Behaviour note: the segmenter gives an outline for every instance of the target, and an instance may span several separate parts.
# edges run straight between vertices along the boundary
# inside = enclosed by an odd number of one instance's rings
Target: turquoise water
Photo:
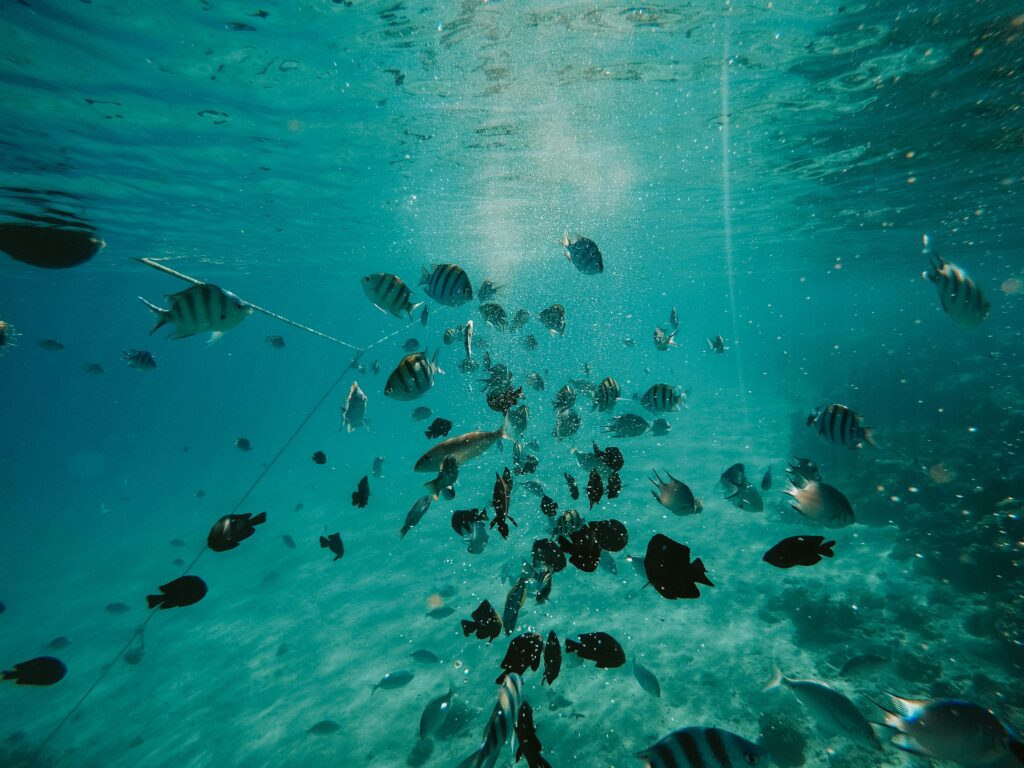
[[[640,766],[635,754],[678,727],[714,725],[767,744],[779,766],[902,766],[915,760],[890,746],[876,753],[823,729],[789,691],[760,692],[776,664],[789,675],[830,680],[874,720],[881,695],[969,698],[1022,727],[1021,437],[1024,418],[1020,352],[1024,22],[1003,2],[733,3],[479,2],[121,3],[8,1],[0,15],[0,224],[41,216],[90,226],[106,247],[75,269],[43,270],[0,255],[0,318],[18,331],[0,358],[4,379],[0,583],[0,662],[59,655],[69,674],[53,687],[0,687],[0,764],[69,766],[455,765],[479,746],[508,639],[465,639],[459,625],[486,597],[501,611],[513,572],[551,525],[523,483],[537,478],[562,507],[626,523],[631,540],[609,571],[556,573],[550,601],[526,600],[515,632],[608,632],[661,681],[660,699],[641,690],[628,665],[608,671],[567,661],[550,690],[532,670],[524,678],[545,757],[555,766]],[[420,404],[454,423],[452,435],[501,424],[442,331],[472,319],[494,362],[545,378],[545,392],[525,388],[538,474],[516,477],[510,512],[520,525],[474,556],[448,525],[452,511],[490,505],[494,473],[512,465],[511,442],[461,467],[455,501],[439,500],[403,540],[396,534],[429,476],[411,470],[430,442],[410,413]],[[351,370],[352,350],[257,312],[218,341],[164,339],[138,295],[158,304],[186,284],[131,259],[149,257],[361,349],[383,372]],[[427,328],[380,313],[363,294],[358,278],[380,270],[402,276],[422,301],[421,264],[460,263],[476,290],[486,277],[503,287],[494,301],[535,316],[521,333],[487,328],[474,302],[452,309],[431,300]],[[688,409],[667,415],[669,434],[610,440],[580,391],[580,432],[556,442],[551,398],[566,381],[614,376],[626,398],[658,381],[689,390]],[[715,584],[694,601],[664,601],[627,562],[658,532],[691,546]],[[788,508],[783,471],[790,456],[810,457],[853,504],[855,525],[824,530]],[[942,310],[920,246],[923,233],[982,287],[993,308],[979,328],[959,328]],[[625,457],[620,498],[572,505],[561,474],[587,479],[571,452],[596,442],[620,446]],[[410,337],[441,353],[437,386],[410,404],[383,397],[384,383]],[[846,403],[876,429],[879,447],[851,451],[828,444],[803,424],[812,407]],[[836,557],[809,568],[775,570],[760,559],[777,541],[806,533],[836,539]],[[196,558],[210,593],[197,605],[149,614],[144,599]],[[755,484],[770,464],[775,478],[762,512],[735,509],[715,486],[721,471],[742,461]],[[210,525],[235,510],[268,513],[268,522],[232,552],[202,552]],[[675,517],[650,498],[650,470],[671,471],[705,501],[701,516]],[[565,260],[558,242],[564,230],[595,239],[605,258],[604,274],[584,276]],[[422,708],[453,685],[453,713],[427,746],[416,742]],[[367,392],[370,431],[339,432],[342,404],[353,379]],[[387,457],[365,510],[348,501],[376,455]],[[535,315],[557,301],[568,313],[565,337],[550,338]],[[650,339],[678,307],[678,348],[658,352]],[[889,660],[856,676],[839,677],[845,661],[869,652]],[[120,360],[124,348],[152,351],[157,370],[134,371]],[[415,671],[407,687],[372,692],[384,673]],[[334,563],[317,538],[339,530],[346,556]],[[146,620],[142,660],[121,657]],[[729,350],[711,355],[705,339],[722,334]],[[437,653],[437,666],[410,659],[416,648]],[[441,620],[424,615],[440,601],[455,611]],[[323,719],[340,725],[332,734],[307,733]],[[626,400],[611,413],[652,415]]]

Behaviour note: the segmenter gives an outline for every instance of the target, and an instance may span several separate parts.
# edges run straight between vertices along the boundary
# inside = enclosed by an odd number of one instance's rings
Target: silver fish
[[[482,454],[495,443],[500,440],[508,437],[505,430],[507,421],[495,431],[475,431],[449,438],[437,444],[431,448],[419,458],[414,466],[414,470],[418,472],[435,472],[440,470],[443,459],[449,455],[454,456],[460,467],[464,467],[470,460]]]
[[[375,273],[361,278],[362,289],[367,297],[381,310],[399,318],[404,315],[407,319],[412,320],[412,314],[422,305],[422,301],[414,304],[410,301],[411,291],[399,277],[388,273]]]
[[[934,283],[937,288],[942,308],[956,324],[962,327],[972,327],[981,323],[987,316],[990,309],[990,304],[974,280],[961,268],[945,260],[931,249],[931,240],[926,234],[923,238],[923,254],[930,259],[930,271],[923,272],[922,276]]]
[[[473,290],[468,277],[462,268],[454,264],[436,264],[429,270],[423,267],[419,284],[426,286],[424,290],[427,295],[440,303],[450,307],[458,307],[473,299]]]
[[[473,347],[474,325],[472,320],[468,320],[464,329],[464,348],[466,356],[466,360],[471,361],[473,360]]]
[[[703,508],[702,500],[694,495],[689,487],[666,472],[669,481],[663,481],[657,471],[653,469],[654,477],[649,479],[658,491],[652,491],[652,495],[665,507],[675,514],[680,516],[701,513]]]
[[[175,326],[175,331],[168,338],[181,339],[200,333],[210,332],[216,337],[237,326],[253,312],[253,308],[233,294],[213,284],[201,283],[167,297],[170,304],[169,310],[158,307],[139,296],[140,301],[156,314],[157,320],[150,334],[169,322]]]
[[[355,431],[360,427],[369,428],[365,418],[366,407],[368,400],[356,381],[353,381],[342,410],[342,426],[350,433]]]
[[[807,479],[802,487],[791,485],[781,491],[794,499],[790,506],[803,516],[828,528],[842,528],[855,522],[855,515],[849,500],[836,488],[825,483]]]
[[[419,352],[408,355],[401,360],[389,377],[384,390],[384,395],[396,400],[407,401],[420,397],[433,387],[435,380],[435,374],[445,373],[437,364],[437,351],[429,361],[425,352]]]

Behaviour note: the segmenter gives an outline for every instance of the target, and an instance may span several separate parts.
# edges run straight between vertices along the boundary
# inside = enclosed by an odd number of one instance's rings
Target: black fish
[[[569,554],[569,562],[581,571],[588,572],[594,572],[597,568],[600,561],[601,548],[593,531],[589,526],[585,526],[569,534],[568,540],[563,536],[559,536],[558,543],[563,552]]]
[[[770,549],[763,557],[763,561],[779,568],[790,568],[798,565],[810,566],[820,562],[823,557],[834,557],[832,549],[836,542],[832,540],[826,541],[824,536],[810,535],[790,537],[783,540]]]
[[[435,418],[424,434],[429,439],[433,439],[447,436],[452,428],[452,421],[439,417]]]
[[[573,500],[579,500],[579,490],[576,482],[572,475],[568,473],[564,473],[565,480],[566,480],[569,492]]]
[[[706,569],[700,558],[691,562],[689,548],[661,534],[655,534],[649,542],[644,561],[645,572],[649,581],[660,594],[667,599],[688,598],[698,598],[700,594],[696,583],[713,586],[706,574]]]
[[[551,572],[561,572],[566,566],[566,560],[565,555],[552,539],[536,539],[532,546],[532,564],[534,571],[538,573]]]
[[[334,561],[341,559],[344,554],[344,546],[339,531],[326,537],[320,536],[320,544],[321,548],[328,548],[335,554]]]
[[[523,389],[521,386],[516,389],[510,387],[495,391],[491,391],[486,398],[488,406],[492,410],[501,413],[505,413],[515,406],[523,396]]]
[[[52,685],[60,681],[66,675],[67,669],[63,662],[53,657],[43,656],[15,664],[13,670],[3,670],[2,675],[2,680],[14,680],[17,685],[47,686]]]
[[[248,438],[242,437],[238,437],[235,441],[236,446],[240,451],[244,452],[248,452],[252,450],[251,442]]]
[[[579,635],[578,641],[566,637],[565,644],[566,653],[574,653],[584,659],[595,661],[598,668],[607,669],[621,667],[627,659],[621,646],[615,639],[605,632],[594,632]]]
[[[503,671],[498,677],[495,682],[500,685],[509,673],[514,673],[522,675],[528,667],[535,671],[539,668],[544,642],[540,635],[530,632],[517,636],[511,641],[504,658],[500,664]]]
[[[721,475],[720,480],[724,486],[727,484],[742,488],[747,485],[747,481],[745,471],[745,467],[743,463],[736,463],[725,470]]]
[[[313,462],[319,465],[324,465],[327,460],[326,454],[322,451],[317,450],[312,456]]]
[[[0,248],[14,259],[39,268],[58,269],[77,266],[91,259],[105,244],[89,229],[69,228],[12,223],[0,224]]]
[[[588,524],[601,548],[610,552],[618,552],[625,548],[629,540],[628,532],[624,524],[614,519],[593,521]]]
[[[511,522],[518,527],[516,521],[508,515],[510,500],[510,489],[501,475],[497,474],[492,496],[492,501],[495,511],[494,517],[490,523],[490,528],[497,527],[502,539],[507,539],[509,533],[508,522]]]
[[[285,341],[283,337],[279,335],[272,336],[267,336],[265,340],[269,345],[275,348],[279,349],[285,347]]]
[[[815,462],[808,458],[793,457],[789,462],[787,474],[795,474],[805,479],[817,482],[821,482],[823,478],[819,468]]]
[[[557,514],[558,508],[557,502],[553,499],[545,494],[541,499],[540,507],[543,514],[548,517],[553,517]]]
[[[489,643],[499,636],[502,629],[502,621],[497,612],[488,600],[484,600],[480,605],[471,615],[471,620],[461,620],[464,635],[468,637],[475,632],[477,639],[487,639]]]
[[[595,470],[591,470],[588,481],[587,488],[587,494],[590,505],[590,509],[603,498],[604,491],[602,479],[599,473]]]
[[[370,490],[368,480],[368,476],[364,475],[358,485],[357,491],[352,493],[352,505],[363,509],[367,506],[370,494]]]
[[[292,549],[296,549],[296,544],[292,536],[287,534],[281,536],[282,541],[287,548]]]
[[[262,512],[254,516],[249,513],[223,516],[214,524],[209,534],[207,545],[212,551],[221,552],[236,548],[240,542],[255,534],[255,526],[265,523],[267,518],[266,512]]]
[[[595,442],[593,446],[594,455],[613,471],[619,471],[624,465],[624,458],[620,448],[613,446],[601,450]]]
[[[531,454],[523,457],[520,450],[515,457],[514,462],[514,472],[519,475],[532,474],[537,471],[539,464],[539,460],[537,456]]]
[[[490,302],[479,305],[479,310],[485,321],[496,328],[503,330],[507,327],[508,319],[505,309],[500,305],[494,302]]]
[[[544,669],[543,682],[551,685],[558,676],[560,670],[562,659],[561,647],[555,632],[551,631],[547,639],[544,651]]]
[[[550,764],[541,754],[543,748],[536,734],[531,705],[524,700],[520,707],[515,726],[515,730],[518,741],[515,756],[517,764],[521,757],[525,757],[528,768],[551,768]]]
[[[193,575],[185,575],[159,587],[161,595],[147,595],[147,602],[150,609],[158,606],[162,609],[192,605],[200,601],[207,594],[207,586],[201,578]]]
[[[772,468],[770,465],[762,477],[761,486],[761,490],[767,491],[771,489],[772,485]]]
[[[613,499],[617,498],[622,488],[622,484],[621,479],[617,471],[613,471],[609,476],[606,487],[606,494],[608,499]]]
[[[488,520],[486,510],[481,510],[477,507],[469,510],[458,510],[453,513],[451,519],[451,527],[459,536],[467,536],[471,531],[475,522]]]

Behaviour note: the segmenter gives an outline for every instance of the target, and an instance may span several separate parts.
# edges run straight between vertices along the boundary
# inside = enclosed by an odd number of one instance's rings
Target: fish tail
[[[413,315],[416,311],[420,307],[425,305],[426,302],[417,302],[417,303],[410,305],[408,312],[410,322],[413,318]]]
[[[873,433],[874,431],[874,427],[863,427],[863,437],[866,443],[873,447],[878,448],[877,443],[875,442]]]
[[[255,525],[259,525],[265,523],[267,519],[267,514],[265,511],[253,516],[250,520],[251,524]]]
[[[780,668],[777,666],[773,666],[773,673],[771,679],[763,686],[762,691],[765,692],[779,687],[782,683],[783,679],[783,675]]]
[[[575,653],[582,649],[582,645],[578,642],[570,638],[565,638],[565,649],[567,653]]]
[[[834,553],[832,548],[835,546],[836,542],[834,541],[827,541],[822,544],[819,552],[822,556],[829,557],[834,557]]]
[[[569,234],[567,229],[564,229],[562,238],[559,242],[563,247],[568,248],[570,244]]]
[[[431,365],[433,368],[435,373],[440,374],[444,374],[445,372],[437,363],[437,359],[440,349],[435,351],[431,360]]]
[[[437,478],[433,479],[424,483],[424,487],[428,488],[431,492],[432,496],[435,501],[439,499],[440,491],[440,476]]]
[[[467,620],[462,620],[461,623],[463,632],[466,637],[470,636],[476,629],[476,625],[474,622]]]
[[[156,323],[149,333],[151,335],[162,326],[169,322],[170,311],[152,304],[139,295],[139,300],[152,311],[156,314],[157,318]]]
[[[164,602],[165,596],[161,595],[147,595],[147,600],[148,606],[151,610]]]
[[[701,497],[697,497],[694,504],[696,512],[702,512],[704,506],[703,501]]]
[[[421,267],[421,276],[418,285],[428,285],[431,273],[425,265]]]
[[[321,535],[320,540],[320,544],[321,548],[326,548],[329,546],[329,542],[327,538]]]
[[[18,675],[17,671],[11,670],[6,670],[2,672],[2,679],[6,680],[11,679],[15,679]]]

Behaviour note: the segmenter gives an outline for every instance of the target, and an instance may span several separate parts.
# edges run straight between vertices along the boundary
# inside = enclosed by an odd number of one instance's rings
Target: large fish
[[[767,766],[771,764],[769,755],[763,748],[735,734],[718,728],[702,727],[690,727],[674,731],[644,751],[638,753],[638,757],[645,761],[647,768],[737,768],[741,766]]]
[[[175,325],[175,331],[168,338],[179,339],[206,332],[212,333],[214,340],[224,332],[237,326],[253,311],[252,307],[233,294],[209,283],[202,283],[166,297],[171,305],[169,309],[160,308],[139,296],[140,301],[156,314],[157,320],[150,334],[168,323]]]
[[[424,266],[419,284],[424,285],[426,294],[440,303],[450,307],[458,307],[473,299],[473,290],[467,275],[462,268],[454,264],[436,264],[429,270]]]
[[[414,304],[410,301],[411,291],[400,278],[394,275],[386,273],[375,273],[361,278],[361,285],[366,296],[381,310],[399,318],[405,315],[410,321],[415,310],[421,306],[422,302]]]
[[[424,351],[410,354],[403,358],[390,375],[384,389],[384,395],[393,399],[403,401],[412,400],[422,396],[433,387],[436,374],[445,372],[437,365],[437,351],[429,361]]]
[[[492,768],[496,762],[503,747],[508,741],[515,728],[522,700],[523,680],[519,674],[511,673],[505,679],[499,691],[496,703],[485,728],[482,745],[475,752],[459,764],[459,768]]]
[[[923,254],[930,259],[930,271],[923,272],[922,276],[934,283],[937,288],[942,308],[956,324],[962,327],[971,327],[979,325],[987,316],[991,306],[976,283],[963,269],[945,260],[931,249],[930,239],[926,234],[923,238]]]
[[[460,467],[464,467],[468,461],[482,454],[496,442],[508,436],[505,431],[507,420],[495,431],[475,431],[449,438],[437,444],[431,448],[419,458],[414,466],[414,470],[418,472],[436,472],[440,470],[443,459],[449,455],[454,456]]]

